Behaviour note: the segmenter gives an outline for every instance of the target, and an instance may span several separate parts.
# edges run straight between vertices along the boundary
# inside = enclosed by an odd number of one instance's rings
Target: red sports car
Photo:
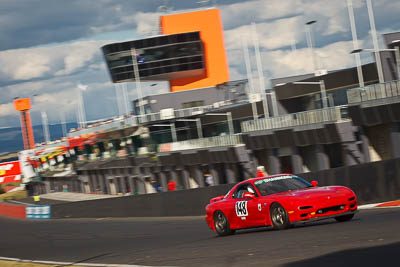
[[[340,222],[351,220],[357,211],[357,198],[354,192],[348,188],[343,186],[333,186],[317,187],[317,182],[313,181],[310,183],[295,175],[289,174],[282,174],[273,176],[258,178],[254,178],[240,182],[231,189],[226,195],[213,198],[206,207],[206,221],[209,227],[221,236],[232,234],[238,229],[265,226],[271,226],[275,229],[287,229],[291,224],[299,222],[306,222],[323,219],[334,218]]]

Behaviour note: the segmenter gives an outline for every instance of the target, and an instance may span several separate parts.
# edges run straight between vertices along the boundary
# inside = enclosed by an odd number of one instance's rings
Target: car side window
[[[249,192],[253,193],[257,198],[258,196],[258,195],[255,190],[253,185],[249,183],[244,183],[237,187],[232,195],[232,198],[237,199],[242,199],[244,193]]]

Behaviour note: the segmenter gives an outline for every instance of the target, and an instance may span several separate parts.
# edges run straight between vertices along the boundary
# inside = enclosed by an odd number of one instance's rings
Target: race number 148
[[[236,215],[241,217],[242,216],[247,216],[248,214],[247,205],[247,201],[237,201],[235,204]]]

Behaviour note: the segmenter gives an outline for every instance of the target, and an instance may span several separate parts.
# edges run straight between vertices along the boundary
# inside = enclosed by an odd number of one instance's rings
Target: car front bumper
[[[342,216],[353,214],[359,213],[358,212],[357,208],[356,210],[354,210],[342,213],[330,215],[322,216],[315,217],[302,220],[301,220],[294,222],[294,224],[299,223],[299,224],[303,224],[305,223],[317,221],[333,218],[337,217]]]

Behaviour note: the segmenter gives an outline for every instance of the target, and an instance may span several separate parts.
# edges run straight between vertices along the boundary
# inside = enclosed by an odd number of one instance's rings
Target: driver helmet
[[[254,194],[255,193],[252,187],[250,186],[248,186],[247,189],[247,191]]]

